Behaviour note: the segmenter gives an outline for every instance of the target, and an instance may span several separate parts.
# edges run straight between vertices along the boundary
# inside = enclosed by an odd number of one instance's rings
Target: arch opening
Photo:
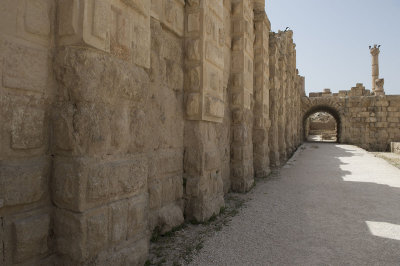
[[[304,141],[319,142],[335,142],[340,143],[341,137],[341,119],[338,111],[331,107],[327,106],[315,106],[305,113],[303,120],[303,135]]]

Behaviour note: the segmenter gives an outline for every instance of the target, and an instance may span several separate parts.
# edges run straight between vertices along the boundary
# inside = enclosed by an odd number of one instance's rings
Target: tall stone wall
[[[304,93],[304,78],[298,75],[295,57],[296,53],[293,41],[293,31],[281,31],[277,33],[270,33],[269,50],[269,71],[270,76],[269,80],[270,86],[270,114],[271,124],[269,132],[269,156],[272,166],[278,166],[285,162],[302,141],[299,137],[301,129],[301,124],[297,121],[301,120],[301,99],[300,95]]]
[[[224,207],[224,195],[231,191],[246,192],[254,185],[254,177],[266,177],[272,168],[282,165],[303,141],[306,119],[313,112],[328,111],[338,120],[339,142],[354,144],[370,150],[387,150],[390,142],[400,141],[400,96],[374,96],[360,84],[350,90],[333,95],[329,90],[306,97],[304,80],[296,68],[296,53],[292,31],[271,32],[264,0],[4,0],[0,8],[0,208],[0,265],[142,265],[147,257],[150,234],[154,232],[165,233],[187,220],[205,221]]]
[[[147,257],[150,234],[154,231],[164,233],[188,220],[206,221],[224,206],[224,195],[230,191],[247,192],[253,185],[255,176],[266,177],[272,167],[281,165],[301,143],[301,96],[304,92],[304,79],[296,72],[295,48],[291,31],[271,33],[264,0],[5,0],[0,9],[0,137],[0,265],[142,265]]]

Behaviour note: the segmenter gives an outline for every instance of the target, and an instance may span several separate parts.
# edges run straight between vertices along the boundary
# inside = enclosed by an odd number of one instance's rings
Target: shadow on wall
[[[288,237],[283,236],[282,241],[288,243],[280,243],[290,255],[279,263],[309,264],[309,258],[304,258],[304,254],[312,253],[312,257],[318,260],[310,264],[359,264],[368,260],[371,264],[382,264],[400,263],[400,205],[397,201],[400,197],[400,170],[384,162],[377,167],[376,162],[377,158],[361,149],[354,146],[341,145],[326,143],[308,143],[303,146],[297,156],[296,171],[283,169],[282,174],[286,176],[279,182],[285,182],[286,190],[294,194],[288,200],[287,193],[273,193],[278,196],[273,200],[290,206],[281,206],[285,213],[274,212],[274,203],[271,203],[271,210],[264,210],[271,215],[276,215],[278,220],[292,219],[284,216],[295,216],[297,225],[287,231]],[[270,230],[284,232],[285,228],[278,224]],[[287,213],[295,201],[294,214]],[[307,174],[298,176],[299,170]],[[279,249],[272,249],[268,252],[273,253]],[[271,190],[277,189],[272,186]],[[272,256],[279,254],[268,254]]]

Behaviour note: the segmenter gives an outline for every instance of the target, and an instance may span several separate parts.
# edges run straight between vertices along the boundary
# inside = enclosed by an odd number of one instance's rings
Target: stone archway
[[[343,116],[344,111],[339,101],[333,97],[325,98],[320,97],[316,98],[303,97],[302,102],[302,133],[304,141],[306,137],[305,127],[307,118],[313,114],[319,112],[324,112],[329,114],[335,119],[337,126],[337,142],[340,143],[342,142],[342,136],[344,120],[344,114]]]

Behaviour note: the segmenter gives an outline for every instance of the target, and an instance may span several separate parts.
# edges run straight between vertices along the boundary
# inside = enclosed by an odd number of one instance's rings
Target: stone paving
[[[279,174],[259,183],[252,192],[253,199],[247,202],[246,206],[238,216],[234,217],[231,223],[206,241],[202,250],[193,260],[192,265],[400,265],[400,170],[382,159],[355,146],[324,143],[305,143],[281,170]]]

